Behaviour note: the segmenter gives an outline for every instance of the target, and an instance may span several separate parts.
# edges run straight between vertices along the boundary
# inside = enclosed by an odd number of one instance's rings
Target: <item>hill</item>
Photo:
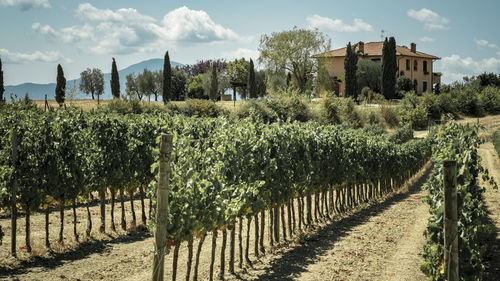
[[[24,83],[19,85],[9,86],[5,86],[5,96],[7,100],[10,100],[10,94],[12,93],[16,95],[18,99],[23,98],[27,92],[32,100],[43,100],[47,94],[49,99],[54,99],[55,83],[42,84],[30,83]],[[153,71],[157,71],[163,69],[164,59],[149,59],[129,66],[119,71],[120,83],[120,88],[123,93],[125,91],[126,77],[129,74],[134,74],[136,75],[146,69]],[[105,89],[104,93],[101,97],[101,99],[111,99],[112,97],[111,90],[109,85],[111,78],[111,73],[105,73],[104,76]],[[76,81],[77,90],[80,82],[80,78],[76,79],[68,80],[66,86],[68,90],[72,88]],[[76,99],[89,99],[90,95],[86,95],[78,90],[78,94],[77,94]],[[179,66],[183,67],[183,64],[177,62],[171,61],[171,67]]]

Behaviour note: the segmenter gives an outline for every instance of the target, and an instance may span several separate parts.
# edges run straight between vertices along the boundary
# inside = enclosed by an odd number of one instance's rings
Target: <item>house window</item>
[[[424,74],[428,74],[427,65],[427,61],[423,61],[423,70]]]
[[[414,60],[414,71],[417,71],[418,67],[418,63],[417,60]]]
[[[374,58],[376,59],[371,59],[371,61],[378,62],[382,61],[381,60],[380,58]]]
[[[427,90],[427,81],[423,81],[423,88],[422,92],[426,92]]]
[[[410,60],[408,59],[406,59],[406,70],[410,70]]]
[[[416,93],[417,91],[418,85],[418,81],[415,79],[413,82],[414,86],[413,84],[414,90]]]

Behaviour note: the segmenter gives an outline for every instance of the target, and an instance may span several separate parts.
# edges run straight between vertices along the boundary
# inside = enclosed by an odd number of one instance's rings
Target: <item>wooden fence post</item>
[[[17,195],[17,180],[15,176],[14,178],[11,193],[12,198],[11,199],[11,252],[13,257],[17,257],[16,250],[16,241],[17,219],[16,197]],[[17,164],[17,142],[18,144],[17,135],[17,129],[18,121],[16,120],[12,135],[11,143],[12,147],[11,156],[12,164],[15,170]]]
[[[156,221],[155,236],[155,247],[152,280],[155,281],[164,281],[164,255],[166,243],[167,228],[168,210],[169,183],[170,169],[170,158],[171,158],[173,134],[162,134],[160,142],[159,169],[159,175],[157,191]]]
[[[445,207],[444,218],[444,260],[446,280],[451,281],[458,281],[459,279],[458,241],[458,232],[457,225],[458,221],[457,216],[457,178],[456,174],[457,168],[457,162],[454,160],[446,160],[443,162],[444,170],[444,201]]]

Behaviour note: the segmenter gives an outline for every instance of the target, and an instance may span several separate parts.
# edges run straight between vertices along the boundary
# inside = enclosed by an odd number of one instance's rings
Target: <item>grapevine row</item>
[[[113,203],[118,194],[122,205],[122,228],[126,228],[123,208],[125,192],[132,197],[138,190],[142,200],[146,192],[155,202],[158,150],[158,137],[161,132],[173,133],[174,137],[170,184],[172,191],[170,195],[168,234],[169,245],[174,246],[174,261],[182,242],[187,240],[191,267],[193,239],[199,238],[203,241],[208,233],[213,233],[212,244],[214,252],[217,232],[221,231],[225,242],[228,229],[230,233],[229,271],[234,272],[236,229],[239,228],[240,268],[243,260],[249,261],[248,251],[250,223],[254,222],[256,254],[264,253],[265,212],[269,212],[270,245],[277,243],[319,220],[347,210],[398,188],[424,165],[430,153],[430,143],[426,140],[407,141],[412,137],[411,128],[406,127],[388,135],[372,134],[364,130],[352,130],[339,126],[325,126],[314,123],[285,123],[265,124],[253,119],[195,118],[164,114],[118,115],[100,112],[87,113],[74,109],[61,109],[54,112],[41,112],[35,109],[21,109],[13,107],[2,108],[2,120],[0,124],[0,162],[2,172],[0,180],[4,196],[3,207],[6,207],[12,185],[18,185],[17,202],[27,216],[27,246],[29,246],[29,214],[41,208],[45,210],[48,223],[49,207],[58,204],[62,213],[66,205],[72,205],[74,216],[77,202],[86,202],[89,222],[87,233],[92,229],[92,220],[88,208],[94,194],[98,194],[101,200],[101,231],[105,231],[105,197],[108,189]],[[247,239],[244,259],[241,235],[243,217],[247,222]],[[13,163],[11,157],[12,135],[17,137],[17,161]],[[46,224],[46,243],[49,247],[49,228]],[[58,238],[62,241],[63,220]],[[143,202],[142,222],[146,221]],[[203,243],[199,243],[197,259]],[[224,259],[220,271],[224,274]],[[111,228],[116,227],[112,220]]]

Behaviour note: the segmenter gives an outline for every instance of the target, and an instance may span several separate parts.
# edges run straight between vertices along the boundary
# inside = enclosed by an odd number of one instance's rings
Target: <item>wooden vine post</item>
[[[164,281],[164,257],[166,242],[167,230],[168,208],[169,185],[170,167],[170,158],[171,158],[173,134],[161,134],[159,162],[159,175],[157,193],[156,220],[155,237],[155,247],[152,280],[155,281]]]
[[[11,252],[13,257],[17,257],[16,250],[16,241],[17,219],[17,210],[16,206],[17,202],[16,203],[17,191],[17,180],[15,176],[14,179],[11,192],[12,195],[11,198]],[[12,164],[15,169],[17,165],[17,129],[18,121],[16,120],[12,135],[11,143],[12,147],[11,156]]]
[[[457,164],[455,160],[446,160],[443,162],[444,170],[444,200],[445,208],[444,217],[445,215],[444,224],[444,247],[445,251],[444,256],[445,273],[447,276],[446,280],[451,281],[458,281],[459,279],[458,241],[458,232],[457,225],[458,221],[457,216],[457,178],[456,174],[457,170]]]

